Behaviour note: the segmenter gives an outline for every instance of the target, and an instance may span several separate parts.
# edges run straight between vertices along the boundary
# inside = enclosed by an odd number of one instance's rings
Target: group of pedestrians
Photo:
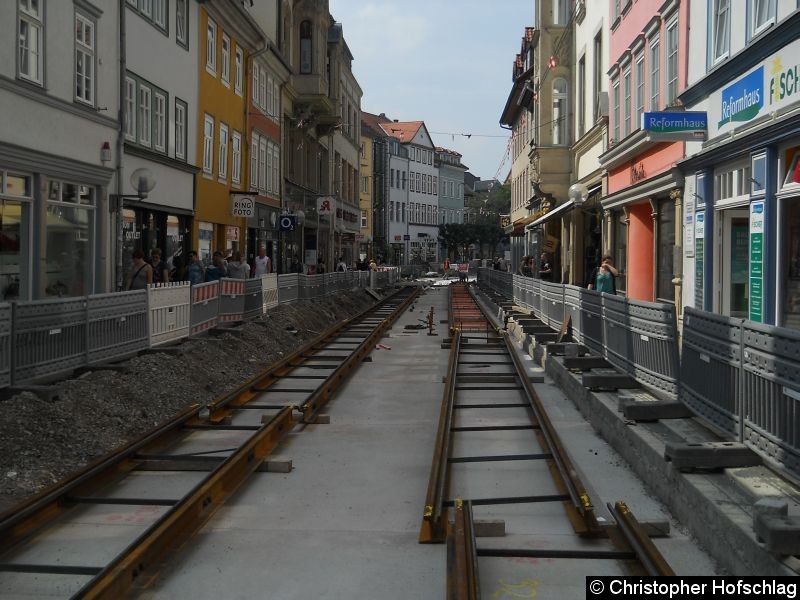
[[[615,279],[619,274],[619,270],[613,265],[613,258],[609,255],[605,255],[602,259],[601,264],[593,269],[589,276],[586,288],[611,294],[617,294]],[[538,276],[541,280],[548,281],[552,281],[553,277],[553,268],[547,253],[542,253],[539,263]],[[534,277],[534,257],[529,255],[522,258],[516,273],[523,276]]]
[[[163,260],[161,250],[157,248],[152,250],[148,260],[143,252],[140,248],[133,252],[131,270],[125,284],[125,290],[146,289],[148,285],[187,281],[193,286],[206,282],[216,281],[224,277],[236,279],[245,279],[249,277],[258,277],[272,272],[271,258],[266,254],[266,248],[261,246],[252,266],[243,259],[240,251],[232,251],[226,256],[220,251],[214,252],[211,262],[208,266],[204,265],[197,252],[193,250],[188,253],[186,263],[179,254],[172,257],[171,265]]]

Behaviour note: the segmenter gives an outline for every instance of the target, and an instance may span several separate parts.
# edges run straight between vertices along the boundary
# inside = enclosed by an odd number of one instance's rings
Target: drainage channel
[[[35,597],[118,598],[147,586],[168,560],[225,502],[253,472],[283,467],[267,460],[275,448],[299,425],[319,422],[326,417],[320,411],[374,347],[389,326],[406,310],[420,291],[415,285],[403,288],[356,317],[336,325],[305,346],[205,406],[194,405],[161,426],[0,516],[0,588],[6,593]]]

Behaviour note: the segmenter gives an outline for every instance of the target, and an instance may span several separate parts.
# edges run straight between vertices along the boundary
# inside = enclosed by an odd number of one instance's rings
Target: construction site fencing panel
[[[583,343],[582,316],[581,301],[583,289],[572,285],[564,285],[564,316],[570,318],[572,334],[572,338],[574,342]]]
[[[55,377],[69,373],[74,369],[85,365],[87,345],[86,312],[87,297],[65,299],[63,298],[21,302],[15,302],[12,309],[13,333],[11,345],[13,349],[11,383],[15,385],[30,383],[39,378]]]
[[[742,353],[741,400],[744,442],[768,461],[787,470],[796,476],[800,476],[800,333],[790,329],[744,321],[742,325]]]
[[[223,278],[219,280],[220,287],[219,316],[219,322],[238,322],[244,320],[245,302],[245,280],[241,279]]]
[[[6,387],[11,384],[11,367],[12,319],[12,305],[8,303],[0,303],[0,388]]]
[[[632,376],[635,372],[632,357],[632,351],[631,334],[629,326],[626,300],[624,297],[602,293],[602,312],[604,356],[612,364],[620,370]]]
[[[122,292],[91,295],[87,299],[87,363],[90,365],[127,358],[149,347],[148,310],[147,290],[136,290]]]
[[[603,317],[602,297],[600,293],[593,290],[581,289],[581,323],[582,343],[588,347],[591,351],[601,355],[605,354],[604,346]]]
[[[262,283],[261,276],[254,278],[249,278],[244,280],[245,288],[245,296],[244,303],[243,318],[247,320],[259,318],[264,314],[263,305]]]
[[[545,281],[541,281],[541,309],[542,313],[546,318],[541,318],[552,328],[559,329],[564,318],[564,287],[562,284]]]
[[[675,306],[667,303],[648,302],[629,299],[625,303],[627,315],[627,326],[629,333],[630,352],[629,356],[634,368],[632,374],[636,380],[656,391],[666,398],[673,399],[678,398],[680,373],[679,354],[679,344]]]
[[[294,302],[300,298],[299,293],[299,274],[294,273],[292,274],[280,274],[277,276],[278,284],[278,302],[282,304]]]
[[[278,275],[274,273],[263,275],[260,279],[261,283],[262,305],[262,312],[265,313],[278,305],[279,301]]]
[[[718,428],[729,433],[737,439],[741,439],[741,406],[740,375],[742,352],[742,319],[735,319],[686,307],[684,311],[680,377],[681,381],[680,399],[699,415]]]
[[[192,286],[191,291],[191,335],[196,335],[213,328],[217,325],[219,317],[219,281],[214,281]]]
[[[154,347],[164,344],[173,342],[189,336],[191,325],[191,285],[186,282],[173,282],[169,283],[149,285],[147,290],[148,294],[148,318],[150,338],[150,347]]]
[[[542,308],[541,283],[541,279],[531,279],[531,309],[536,317],[541,318]]]

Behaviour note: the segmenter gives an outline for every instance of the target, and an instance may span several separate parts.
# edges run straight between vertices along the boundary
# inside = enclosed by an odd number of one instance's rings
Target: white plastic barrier
[[[148,286],[148,319],[150,343],[150,347],[154,347],[181,339],[189,337],[191,324],[191,288],[188,282],[172,282],[163,284],[155,284]]]
[[[263,313],[264,313],[278,305],[279,301],[278,292],[278,275],[274,273],[261,276],[262,301],[263,305]]]

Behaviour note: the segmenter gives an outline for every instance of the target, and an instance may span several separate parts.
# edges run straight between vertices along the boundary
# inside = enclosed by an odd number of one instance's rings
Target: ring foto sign
[[[255,213],[255,202],[252,197],[243,195],[234,195],[232,198],[232,203],[231,214],[235,217],[241,217],[252,218]]]

